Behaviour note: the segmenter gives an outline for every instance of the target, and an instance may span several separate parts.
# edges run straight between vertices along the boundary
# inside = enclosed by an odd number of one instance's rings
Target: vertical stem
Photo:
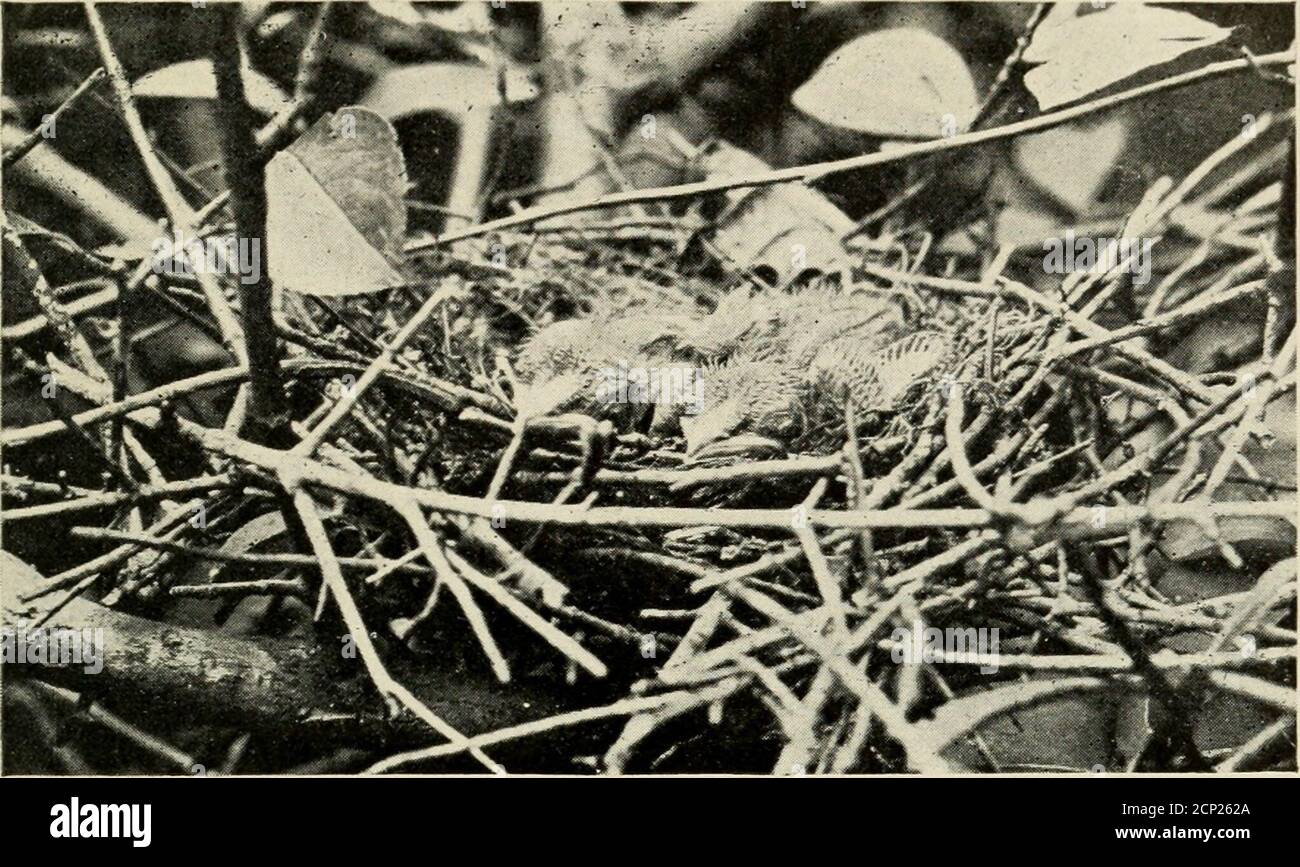
[[[250,380],[249,407],[244,434],[258,444],[289,446],[292,436],[279,365],[280,355],[272,314],[272,285],[266,270],[266,193],[264,169],[259,158],[255,136],[257,120],[246,99],[243,85],[238,5],[223,4],[214,9],[216,29],[212,52],[217,88],[217,102],[222,131],[222,148],[224,172],[236,228],[237,245],[248,245],[255,255],[253,273],[239,273],[240,313],[249,360]]]

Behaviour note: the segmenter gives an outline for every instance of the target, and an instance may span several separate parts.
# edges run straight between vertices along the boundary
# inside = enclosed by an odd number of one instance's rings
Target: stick
[[[105,76],[104,68],[100,67],[93,72],[50,114],[44,119],[39,127],[31,132],[18,144],[11,149],[4,152],[0,167],[6,170],[46,139],[46,131],[56,129],[58,120],[94,86],[100,82]]]
[[[832,175],[883,165],[1042,131],[1158,93],[1253,68],[1249,60],[1233,60],[1218,63],[1066,109],[996,128],[902,146],[888,151],[871,153],[839,160],[777,170],[740,178],[730,178],[610,194],[587,200],[530,208],[510,216],[407,245],[407,252],[411,253],[579,212],[648,202],[689,198],[732,190],[767,186],[794,181],[812,183]],[[1292,52],[1278,52],[1253,59],[1261,66],[1285,65],[1295,61]]]

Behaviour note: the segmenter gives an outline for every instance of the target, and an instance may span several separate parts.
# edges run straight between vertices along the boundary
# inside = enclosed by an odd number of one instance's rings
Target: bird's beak
[[[751,433],[734,434],[741,414],[739,400],[731,398],[695,417],[682,417],[681,423],[687,446],[686,455],[689,460],[744,457],[754,459],[785,454],[785,446],[777,440]]]
[[[547,414],[561,407],[577,396],[586,384],[583,377],[573,374],[565,374],[541,383],[524,388],[515,398],[516,411],[521,417],[534,418]]]
[[[703,448],[729,435],[736,428],[736,420],[740,415],[738,402],[732,398],[709,409],[697,416],[684,416],[681,420],[681,427],[686,439],[686,453],[688,457],[694,456]]]
[[[787,451],[784,444],[778,440],[752,433],[745,433],[723,438],[703,447],[690,458],[686,465],[698,462],[725,459],[731,460],[742,459],[749,461],[786,457]]]

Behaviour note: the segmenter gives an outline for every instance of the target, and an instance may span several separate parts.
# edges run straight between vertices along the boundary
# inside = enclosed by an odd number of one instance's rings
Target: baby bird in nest
[[[905,324],[905,311],[898,296],[875,289],[842,292],[834,288],[815,286],[793,293],[765,289],[752,295],[743,289],[734,290],[723,297],[713,312],[702,318],[685,336],[684,346],[699,358],[718,361],[741,354],[751,357],[775,358],[784,357],[796,365],[806,363],[821,343],[849,332],[875,333],[900,333]]]
[[[779,450],[781,443],[795,436],[806,424],[803,399],[804,383],[800,373],[779,359],[743,357],[707,367],[703,372],[704,400],[696,415],[682,415],[680,423],[686,442],[688,455],[700,457],[705,448],[740,434],[754,434],[753,438],[744,442],[745,450]]]
[[[829,342],[818,351],[808,368],[805,381],[812,399],[822,411],[824,419],[842,420],[845,409],[851,403],[858,413],[885,412],[895,410],[915,386],[936,374],[953,348],[948,335],[938,331],[925,330],[913,333],[876,348],[849,335]]]
[[[522,347],[514,364],[522,384],[515,400],[520,413],[533,416],[555,411],[580,412],[600,418],[612,418],[622,426],[636,424],[653,405],[655,413],[652,433],[669,434],[681,428],[689,455],[699,457],[712,445],[747,435],[732,452],[779,452],[816,428],[841,422],[849,400],[860,413],[892,410],[915,383],[932,372],[948,351],[948,338],[936,331],[911,331],[900,297],[882,290],[846,292],[816,286],[792,294],[769,289],[753,295],[738,290],[725,296],[713,312],[701,318],[687,305],[653,305],[553,323],[534,334]],[[696,366],[689,374],[703,387],[692,402],[651,388],[637,396],[609,393],[609,379],[629,370]]]
[[[680,425],[689,442],[703,445],[729,435],[727,417],[732,410],[753,415],[753,421],[734,426],[749,431],[767,431],[768,438],[803,426],[791,421],[790,402],[802,395],[802,374],[824,343],[853,333],[874,345],[881,335],[902,334],[905,313],[897,296],[874,289],[845,293],[826,286],[813,286],[792,293],[769,288],[753,294],[744,286],[723,295],[713,312],[699,319],[682,337],[682,353],[702,364],[701,376],[706,405],[693,407],[697,414],[720,406],[701,423],[684,417],[684,405],[660,405],[656,410],[651,432],[662,435],[673,434]]]
[[[654,395],[634,394],[631,402],[617,380],[631,370],[670,365],[685,336],[695,325],[693,316],[671,309],[652,307],[555,322],[543,327],[524,342],[513,364],[521,385],[515,397],[516,409],[532,417],[554,411],[584,413],[598,418],[621,415],[645,411]]]
[[[695,418],[682,418],[688,454],[698,458],[733,452],[732,443],[744,446],[746,451],[758,450],[777,451],[800,438],[842,422],[850,401],[859,419],[867,413],[895,411],[914,386],[934,374],[950,351],[949,337],[937,331],[921,331],[899,337],[891,330],[881,334],[852,328],[824,342],[793,338],[783,354],[758,358],[739,358],[723,363],[705,383],[706,406]],[[750,435],[738,441],[738,435]]]

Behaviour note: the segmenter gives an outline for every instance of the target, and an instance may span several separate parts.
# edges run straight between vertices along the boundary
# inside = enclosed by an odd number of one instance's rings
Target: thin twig
[[[240,7],[224,4],[213,10],[215,28],[212,57],[216,80],[218,112],[220,120],[224,179],[229,190],[237,242],[259,251],[263,262],[268,251],[266,234],[267,196],[264,173],[255,139],[255,115],[246,98],[242,72],[243,56]],[[280,354],[272,312],[272,286],[265,268],[257,267],[254,274],[239,274],[240,315],[250,376],[245,433],[255,442],[286,445],[293,440],[289,427],[290,414],[280,376]]]
[[[102,20],[92,0],[83,3],[91,31],[95,39],[102,63],[114,92],[122,119],[144,165],[146,172],[163,203],[172,227],[191,236],[197,236],[192,210],[182,196],[154,150],[134,101],[130,82],[123,66],[112,46]],[[240,327],[222,289],[213,275],[202,268],[195,268],[195,273],[211,312],[221,331],[224,345],[241,365],[248,365]]]
[[[494,773],[504,774],[505,770],[463,735],[430,709],[413,694],[389,675],[372,641],[359,609],[353,599],[335,555],[326,530],[310,495],[298,487],[298,480],[290,475],[282,475],[285,489],[293,492],[293,501],[308,539],[320,562],[321,572],[373,683],[392,711],[404,707],[453,744],[469,751],[477,760]]]
[[[1208,65],[1202,68],[1031,119],[983,131],[971,132],[840,160],[776,170],[742,178],[731,178],[610,194],[584,201],[568,202],[527,209],[516,214],[446,234],[437,238],[408,244],[407,251],[411,253],[579,212],[633,204],[695,197],[732,190],[767,186],[794,181],[812,183],[832,175],[909,160],[920,157],[1043,131],[1092,114],[1103,112],[1154,94],[1250,69],[1248,60],[1233,60]],[[1292,52],[1280,52],[1254,58],[1260,66],[1277,66],[1295,62]]]
[[[14,147],[4,152],[0,165],[5,171],[43,141],[52,136],[58,122],[66,112],[78,102],[87,92],[104,78],[105,72],[102,67],[95,70],[51,113],[42,119],[42,123]]]

